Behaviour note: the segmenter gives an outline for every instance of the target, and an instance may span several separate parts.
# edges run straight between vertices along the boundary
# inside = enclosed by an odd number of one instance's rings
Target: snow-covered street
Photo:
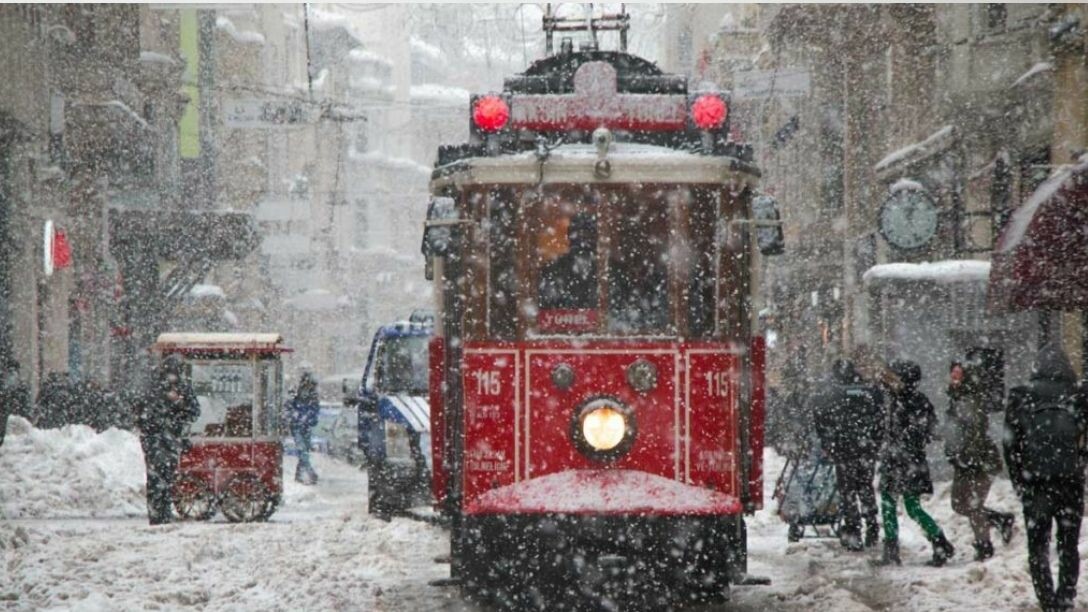
[[[100,434],[79,425],[42,432],[18,422],[0,451],[0,555],[0,610],[117,610],[194,608],[208,610],[477,610],[453,589],[430,586],[428,582],[446,575],[447,566],[433,562],[449,550],[444,530],[406,518],[383,523],[366,514],[366,475],[356,468],[317,454],[315,463],[322,480],[316,487],[304,487],[287,478],[284,505],[269,523],[234,525],[219,518],[211,523],[182,523],[149,528],[142,513],[142,460],[134,435],[114,429]],[[769,508],[750,519],[751,572],[773,578],[771,587],[736,586],[728,610],[1031,610],[1035,604],[1026,570],[1026,549],[1021,527],[1009,547],[998,547],[998,556],[982,565],[971,561],[967,521],[951,515],[947,483],[938,483],[938,493],[925,503],[959,549],[949,568],[925,568],[930,549],[913,523],[902,524],[904,566],[896,568],[872,568],[868,562],[876,553],[848,554],[832,540],[807,539],[793,545],[786,542],[784,526]],[[999,480],[990,499],[997,508],[1016,508],[1008,481]],[[768,474],[778,474],[782,460],[768,452]],[[285,460],[284,474],[293,474],[294,458]],[[766,484],[768,500],[773,489],[773,476]]]

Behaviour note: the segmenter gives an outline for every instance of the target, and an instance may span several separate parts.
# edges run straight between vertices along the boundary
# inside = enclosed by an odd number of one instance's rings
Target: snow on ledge
[[[953,133],[953,125],[946,125],[929,136],[921,142],[915,143],[902,148],[889,154],[879,161],[874,167],[875,170],[880,171],[892,165],[917,153],[927,153],[935,149],[937,144]]]
[[[863,282],[867,284],[882,281],[898,280],[913,281],[930,281],[942,284],[961,282],[987,282],[991,265],[989,261],[971,260],[947,260],[934,262],[912,263],[892,263],[875,265],[864,273]]]
[[[924,186],[919,182],[911,179],[903,178],[900,179],[890,186],[889,192],[894,194],[900,191],[908,190],[921,191],[925,191]]]
[[[258,44],[263,45],[265,42],[265,38],[261,33],[254,31],[241,31],[237,29],[235,25],[229,18],[220,16],[216,20],[216,28],[228,34],[235,41],[242,44]]]
[[[1035,64],[1027,71],[1021,75],[1012,83],[1011,87],[1015,88],[1021,85],[1036,75],[1048,71],[1053,71],[1053,65],[1048,62],[1039,62]]]

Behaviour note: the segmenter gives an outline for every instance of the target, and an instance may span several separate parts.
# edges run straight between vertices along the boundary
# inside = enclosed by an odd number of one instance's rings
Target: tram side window
[[[511,190],[503,190],[493,193],[489,205],[489,272],[490,276],[489,307],[490,335],[495,340],[511,340],[515,337],[517,325],[517,315],[518,281],[515,268],[517,233],[517,203]]]
[[[692,246],[691,250],[692,258],[688,291],[688,335],[693,338],[706,338],[714,335],[715,315],[715,290],[716,282],[714,232],[716,225],[718,200],[716,192],[704,189],[695,191],[689,224]]]
[[[579,212],[568,216],[562,215],[553,217],[545,229],[545,236],[559,239],[551,240],[544,239],[538,247],[539,260],[541,264],[538,291],[538,307],[542,310],[569,310],[596,309],[598,305],[598,282],[596,257],[597,251],[597,221],[591,213]]]
[[[609,261],[608,277],[609,315],[608,330],[614,333],[664,333],[669,331],[668,271],[667,261],[669,224],[667,211],[662,207],[649,206],[642,198],[624,198],[618,203]]]

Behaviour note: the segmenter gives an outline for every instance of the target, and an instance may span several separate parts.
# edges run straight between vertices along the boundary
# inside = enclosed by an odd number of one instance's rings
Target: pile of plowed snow
[[[88,426],[72,425],[57,429],[36,429],[25,419],[13,416],[9,419],[7,436],[0,450],[0,518],[54,518],[135,516],[145,514],[145,474],[143,456],[138,437],[130,432],[114,429],[98,433]]]

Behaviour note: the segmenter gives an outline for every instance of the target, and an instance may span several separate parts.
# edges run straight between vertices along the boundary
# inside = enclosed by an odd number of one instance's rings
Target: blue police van
[[[430,411],[428,397],[428,345],[433,332],[433,314],[417,310],[409,320],[384,326],[375,333],[357,396],[359,443],[368,467],[369,485],[368,505],[370,513],[383,518],[405,511],[411,507],[430,503],[430,482],[431,468]]]

